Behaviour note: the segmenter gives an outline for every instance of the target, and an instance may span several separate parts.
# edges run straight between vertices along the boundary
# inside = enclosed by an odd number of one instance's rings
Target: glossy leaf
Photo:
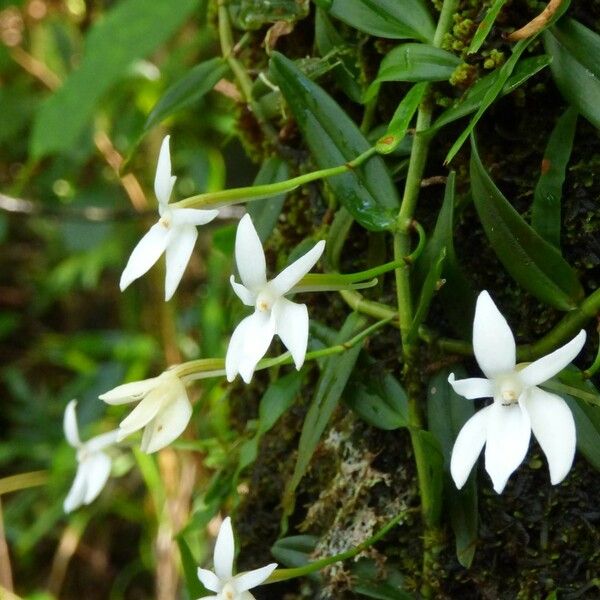
[[[246,205],[246,209],[252,218],[253,223],[260,238],[263,243],[268,239],[276,224],[282,209],[287,194],[280,195],[271,197],[258,202],[251,202]],[[259,185],[268,184],[283,181],[289,178],[289,170],[285,161],[277,157],[271,157],[264,162],[255,179],[254,184]]]
[[[393,430],[408,426],[408,398],[403,388],[394,376],[388,373],[381,372],[373,361],[369,361],[367,368],[358,371],[352,379],[344,398],[345,403],[360,417],[369,424],[384,430]]]
[[[455,55],[447,51],[428,44],[416,43],[407,43],[396,47],[386,55],[381,64],[376,78],[370,86],[370,90],[377,87],[383,82],[398,81],[419,82],[448,80],[456,68],[461,64],[461,60]],[[368,92],[367,97],[374,95]]]
[[[485,232],[496,254],[508,272],[522,287],[547,304],[561,310],[572,310],[585,295],[575,272],[555,248],[538,235],[509,203],[492,181],[481,162],[473,137],[470,170],[473,199]]]
[[[183,572],[186,590],[191,598],[196,598],[201,596],[205,596],[208,592],[199,580],[197,574],[198,564],[193,555],[183,535],[180,535],[175,538],[178,546]]]
[[[600,67],[598,60],[600,53],[600,36],[596,33],[573,19],[564,18],[550,29],[544,33],[544,43],[546,51],[552,56],[553,60],[551,66],[552,73],[557,86],[564,97],[584,116],[596,127],[600,128]]]
[[[150,112],[144,126],[145,132],[171,115],[180,110],[197,102],[210,91],[214,88],[218,81],[224,77],[229,69],[227,63],[221,58],[213,58],[195,66],[184,76],[167,89]]]
[[[441,251],[445,248],[445,258],[443,262],[441,274],[445,281],[438,293],[442,303],[443,309],[455,331],[468,340],[471,336],[473,317],[472,311],[464,308],[475,306],[475,294],[470,283],[459,266],[454,247],[454,215],[455,193],[455,172],[451,171],[448,177],[445,189],[444,198],[433,232],[427,243],[423,252],[415,264],[414,279],[416,289],[423,289],[430,273],[435,270]]]
[[[291,568],[304,566],[310,562],[310,555],[314,552],[318,539],[316,536],[308,535],[298,535],[278,539],[271,548],[271,553],[277,561],[286,567]]]
[[[143,58],[166,41],[183,23],[197,7],[197,0],[181,0],[174,11],[171,0],[123,0],[94,25],[87,36],[81,66],[70,75],[61,88],[46,100],[41,107],[34,122],[30,148],[34,157],[39,158],[52,153],[66,152],[74,145],[85,128],[91,124],[94,111],[103,96],[137,59]]]
[[[477,52],[489,34],[500,11],[506,2],[506,0],[494,0],[493,4],[489,8],[485,16],[479,25],[473,37],[468,50],[469,54]]]
[[[304,421],[298,447],[298,455],[294,471],[285,488],[282,503],[283,508],[282,525],[283,533],[287,528],[287,518],[293,512],[295,504],[295,492],[297,487],[309,466],[310,461],[333,412],[336,408],[357,360],[363,344],[358,343],[342,354],[329,357],[325,362],[315,393]],[[346,320],[336,340],[336,344],[341,344],[354,336],[364,326],[364,319],[353,312]]]
[[[427,401],[428,421],[430,432],[439,440],[444,459],[445,476],[444,480],[450,520],[455,536],[457,559],[466,569],[470,566],[474,557],[478,528],[478,504],[476,480],[476,471],[474,469],[462,490],[457,490],[449,472],[451,455],[455,440],[461,428],[474,413],[474,406],[472,402],[456,394],[448,382],[449,369],[443,369],[431,378],[428,386]],[[459,379],[467,376],[465,371],[460,367],[452,370]]]
[[[333,72],[336,82],[348,97],[359,104],[362,100],[362,91],[358,82],[359,74],[356,57],[351,54],[357,52],[342,37],[329,18],[326,12],[321,9],[317,9],[315,20],[315,41],[319,52],[322,58],[334,52],[338,63]]]
[[[547,241],[556,247],[560,249],[561,213],[561,206],[562,188],[566,173],[566,169],[571,153],[577,120],[577,111],[571,107],[559,118],[552,132],[544,153],[540,176],[534,192],[534,200],[532,206],[531,226]]]
[[[289,60],[279,53],[272,53],[271,69],[291,112],[295,118],[319,168],[327,168],[342,165],[369,149],[370,145],[353,122],[332,98],[320,87],[309,79]],[[369,159],[366,163],[350,172],[329,178],[327,183],[341,202],[361,225],[370,230],[382,230],[390,228],[394,223],[398,204],[397,191],[381,158],[376,156]]]
[[[426,42],[433,40],[435,28],[431,15],[422,0],[403,0],[402,4],[396,0],[317,0],[316,3],[335,17],[360,31],[379,37],[395,39],[416,39]]]
[[[436,130],[477,110],[483,102],[488,92],[496,81],[497,73],[493,72],[487,75],[475,83],[458,102],[445,110],[434,122],[429,130]],[[503,96],[515,90],[531,77],[538,73],[550,64],[551,58],[545,54],[540,56],[524,59],[518,62],[513,72],[504,85],[499,95]]]
[[[376,151],[382,154],[388,154],[394,151],[400,144],[406,135],[408,128],[413,117],[418,109],[427,89],[427,82],[422,82],[414,85],[406,94],[398,106],[387,129],[386,135],[379,139],[376,144]]]
[[[422,508],[424,521],[430,526],[438,526],[441,518],[443,486],[444,460],[440,444],[436,437],[430,431],[420,430],[411,430],[411,438],[418,437],[420,441],[416,445],[413,441],[413,447],[416,453],[416,460],[424,466],[421,476],[427,480],[427,488],[430,492],[428,498],[422,498],[423,504]]]

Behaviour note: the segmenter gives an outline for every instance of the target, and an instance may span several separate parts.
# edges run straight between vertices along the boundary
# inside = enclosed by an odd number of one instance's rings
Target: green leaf
[[[508,272],[522,287],[547,304],[561,310],[572,310],[585,295],[575,272],[559,253],[557,249],[544,240],[532,229],[509,203],[492,181],[481,162],[474,138],[471,143],[472,149],[470,171],[473,199],[485,232],[496,254]]]
[[[494,73],[494,78],[491,85],[486,91],[479,107],[476,113],[471,119],[469,123],[452,146],[447,155],[444,162],[449,163],[460,149],[471,133],[479,120],[485,112],[501,93],[522,54],[528,46],[535,38],[536,36],[519,41],[514,47],[511,55],[498,71]]]
[[[320,87],[302,74],[293,62],[278,53],[274,52],[271,59],[271,69],[291,111],[294,116],[319,168],[327,168],[341,165],[352,160],[369,149],[370,145],[353,122],[331,97]],[[391,228],[395,222],[398,203],[397,190],[381,158],[376,156],[350,172],[329,178],[327,182],[341,202],[361,225],[368,229],[377,231]]]
[[[162,44],[177,30],[197,7],[197,0],[180,0],[175,11],[171,0],[123,0],[94,25],[86,39],[84,54],[79,68],[71,74],[61,88],[43,103],[34,122],[30,146],[31,154],[38,159],[48,154],[65,152],[76,143],[86,126],[90,125],[95,110],[100,100],[127,70],[135,60],[145,57]]]
[[[243,443],[239,450],[239,461],[234,480],[236,482],[241,472],[255,461],[258,454],[258,449],[261,438],[268,432],[291,405],[298,394],[302,383],[303,373],[296,371],[292,372],[276,380],[269,386],[261,399],[259,406],[258,428],[253,438]]]
[[[253,223],[261,240],[263,243],[268,239],[276,224],[282,209],[287,194],[280,195],[271,197],[258,202],[251,202],[246,205],[246,209],[252,218]],[[285,161],[277,157],[270,157],[264,162],[255,179],[254,184],[259,185],[274,183],[283,181],[289,179],[289,170]]]
[[[571,107],[564,112],[557,122],[552,132],[544,153],[540,176],[534,192],[534,200],[532,206],[531,226],[543,238],[554,246],[560,249],[561,209],[562,188],[566,173],[566,169],[571,153],[577,120],[577,111]]]
[[[496,81],[497,72],[492,72],[475,83],[458,102],[447,109],[435,120],[429,131],[435,131],[446,125],[475,111],[481,106],[488,92]],[[548,66],[552,59],[546,55],[539,56],[525,59],[518,62],[511,75],[503,86],[499,95],[503,96],[515,90],[530,78]]]
[[[321,0],[316,3],[332,15],[360,31],[379,37],[395,39],[408,39],[413,38],[428,42],[432,41],[435,33],[435,27],[430,14],[422,0],[403,0],[401,4],[396,0]]]
[[[469,54],[477,52],[489,34],[500,11],[506,2],[506,0],[494,0],[493,4],[488,10],[485,16],[479,25],[473,37],[470,45],[468,51]]]
[[[600,36],[583,25],[572,19],[564,18],[545,33],[543,37],[545,49],[553,58],[551,69],[555,82],[561,93],[572,105],[596,127],[600,129],[600,104],[598,100],[600,96],[600,66],[598,59],[600,52]]]
[[[207,591],[197,577],[198,564],[182,534],[175,537],[180,554],[186,588],[190,598],[197,598],[202,597],[209,592]]]
[[[442,506],[442,498],[444,474],[444,459],[440,444],[437,439],[431,432],[423,430],[411,430],[411,439],[417,437],[419,441],[413,441],[413,447],[415,450],[415,458],[424,468],[419,470],[422,475],[427,481],[426,487],[429,491],[428,498],[422,497],[423,506],[422,510],[425,523],[431,526],[438,526],[440,521]]]
[[[429,429],[439,442],[444,458],[445,477],[444,479],[451,524],[455,535],[457,559],[466,569],[470,566],[474,557],[478,528],[478,502],[475,469],[461,490],[457,490],[449,471],[451,455],[455,440],[461,428],[474,413],[474,403],[456,394],[448,382],[449,369],[443,369],[431,378],[428,386],[427,403]],[[467,376],[465,370],[459,367],[454,370],[456,377],[461,379]]]
[[[440,287],[441,277],[443,267],[447,254],[446,246],[440,249],[438,254],[433,261],[428,271],[424,282],[421,289],[414,316],[413,321],[407,334],[406,339],[410,341],[416,339],[419,327],[426,319],[433,296]]]
[[[352,55],[356,53],[356,48],[349,45],[342,37],[323,9],[317,9],[315,21],[315,40],[319,53],[323,58],[333,52],[339,62],[333,71],[334,76],[338,85],[351,100],[358,103],[362,103],[362,90],[358,82],[360,75],[357,64],[357,57]]]
[[[283,510],[282,521],[282,531],[286,532],[288,516],[293,512],[295,504],[295,491],[307,469],[314,452],[335,408],[336,408],[356,363],[363,344],[358,343],[342,354],[329,357],[325,362],[315,393],[304,421],[298,448],[298,455],[294,471],[285,488],[282,501]],[[336,344],[341,344],[353,337],[364,326],[364,319],[355,313],[351,313],[348,317],[337,337]]]
[[[446,184],[443,203],[439,213],[434,230],[415,266],[414,277],[416,289],[423,288],[430,273],[435,270],[441,251],[445,249],[445,259],[442,266],[442,275],[446,282],[438,292],[444,311],[447,315],[452,326],[459,334],[468,339],[471,334],[473,319],[473,313],[465,308],[475,306],[475,294],[470,283],[459,266],[453,243],[454,227],[455,181],[455,172],[451,171]]]
[[[389,373],[381,372],[374,361],[368,361],[368,366],[354,375],[351,380],[351,384],[344,396],[345,403],[367,423],[384,430],[393,430],[408,426],[408,401],[406,393],[395,377]]]
[[[352,579],[352,591],[366,597],[381,600],[414,600],[414,596],[403,590],[405,586],[405,579],[402,574],[391,565],[386,565],[385,573],[382,578],[380,566],[373,560],[364,558],[359,560],[351,565]]]
[[[144,133],[169,116],[178,111],[197,102],[210,91],[214,88],[217,82],[225,76],[229,69],[228,65],[223,58],[217,57],[201,63],[190,69],[188,73],[168,88],[161,97],[148,115],[144,128]]]
[[[301,567],[309,563],[311,554],[315,549],[318,539],[316,536],[308,535],[298,535],[278,539],[271,548],[271,553],[278,562],[289,568]]]
[[[421,102],[427,89],[427,82],[422,82],[414,85],[406,94],[399,104],[393,116],[387,129],[386,135],[378,140],[375,147],[378,153],[383,154],[388,154],[394,151],[400,144],[406,135],[409,125]]]
[[[370,90],[379,86],[382,82],[397,81],[420,82],[448,80],[456,68],[461,64],[461,60],[455,55],[447,51],[428,44],[416,43],[407,43],[396,47],[386,55],[381,64],[376,78],[370,86]],[[367,97],[371,97],[375,94],[367,92]]]

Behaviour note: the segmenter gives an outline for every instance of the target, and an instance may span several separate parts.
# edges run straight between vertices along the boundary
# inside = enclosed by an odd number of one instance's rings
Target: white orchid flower
[[[456,439],[451,458],[451,474],[459,490],[464,485],[484,445],[485,449],[485,467],[492,480],[495,491],[501,494],[509,478],[526,456],[532,430],[548,461],[552,485],[558,484],[566,477],[572,465],[576,444],[576,434],[574,420],[570,410],[562,398],[537,387],[561,371],[577,356],[585,343],[586,335],[584,329],[568,343],[551,353],[529,364],[516,365],[516,349],[514,337],[506,321],[487,292],[483,291],[478,297],[473,328],[473,348],[478,364],[487,378],[471,378],[456,381],[452,373],[448,380],[456,392],[468,399],[492,397],[493,403],[479,411],[466,422]]]
[[[112,431],[96,436],[84,443],[80,440],[76,416],[76,400],[71,400],[65,410],[63,424],[65,437],[68,443],[77,450],[78,469],[73,484],[63,504],[65,512],[69,513],[83,505],[87,505],[97,498],[104,487],[109,477],[111,468],[111,459],[103,450],[114,444],[118,441],[118,431]]]
[[[254,597],[248,590],[263,583],[277,567],[277,563],[272,563],[264,567],[233,576],[234,546],[234,537],[230,519],[228,516],[222,523],[217,538],[214,550],[214,571],[198,568],[198,578],[207,590],[215,592],[216,595],[205,596],[197,600],[254,600]]]
[[[121,385],[99,396],[101,400],[112,405],[116,405],[133,402],[140,402],[133,410],[119,425],[120,440],[143,428],[141,450],[146,453],[153,453],[165,447],[182,434],[187,426],[192,414],[192,409],[185,386],[177,375],[169,370],[157,377]]]
[[[236,282],[233,275],[230,280],[234,291],[243,303],[256,309],[254,313],[241,321],[233,332],[226,355],[225,365],[227,378],[231,383],[238,372],[245,382],[249,383],[259,360],[264,356],[275,334],[277,334],[291,354],[297,369],[302,367],[306,353],[309,324],[307,305],[295,303],[285,298],[285,294],[292,292],[295,285],[306,275],[319,259],[324,250],[325,242],[321,240],[308,252],[286,268],[272,280],[267,281],[265,257],[261,243],[250,216],[246,214],[240,221],[236,234],[235,251],[237,266],[242,284]]]
[[[173,295],[182,277],[189,260],[198,235],[196,227],[212,221],[218,215],[218,210],[205,210],[186,208],[173,208],[168,205],[176,177],[171,175],[171,163],[169,145],[170,136],[166,136],[161,144],[154,185],[155,193],[158,201],[159,219],[142,238],[134,249],[122,274],[120,281],[121,292],[136,279],[145,274],[157,261],[164,251],[166,256],[165,300],[168,301]]]

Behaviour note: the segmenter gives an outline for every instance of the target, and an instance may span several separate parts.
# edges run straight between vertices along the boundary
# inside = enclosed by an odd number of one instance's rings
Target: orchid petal
[[[78,508],[83,504],[86,490],[87,475],[84,465],[79,464],[74,481],[63,503],[63,508],[66,513],[69,513]]]
[[[510,475],[515,471],[525,458],[529,445],[531,430],[530,420],[524,408],[519,404],[505,406],[498,402],[494,402],[489,408],[489,414],[487,422],[487,438],[485,452],[485,467],[493,482],[494,488],[497,493],[502,493]]]
[[[143,428],[156,416],[166,400],[164,390],[160,389],[155,389],[145,397],[119,425],[121,432],[120,440],[127,435]]]
[[[179,396],[174,400],[165,405],[158,413],[151,423],[148,424],[144,432],[141,444],[141,450],[146,453],[151,454],[167,446],[183,433],[189,422],[192,414],[192,408],[184,388],[184,394]]]
[[[249,384],[257,364],[267,351],[275,333],[274,319],[271,319],[269,314],[256,311],[241,321],[233,332],[228,348],[225,361],[225,367],[228,381],[232,382],[238,372],[243,380]]]
[[[107,455],[101,452],[97,452],[90,455],[80,466],[85,469],[86,479],[86,488],[83,502],[87,505],[97,498],[104,487],[109,477],[111,468],[111,460]]]
[[[276,333],[281,339],[283,343],[292,355],[297,371],[302,367],[305,358],[307,347],[309,328],[309,322],[308,311],[306,305],[292,302],[282,297],[277,300],[272,309],[275,322]]]
[[[586,332],[582,329],[578,335],[569,342],[551,353],[535,361],[528,365],[519,372],[520,378],[524,385],[529,386],[536,386],[546,381],[558,373],[568,365],[580,352],[586,340]]]
[[[76,408],[77,400],[71,400],[66,407],[63,420],[63,424],[64,434],[67,441],[72,447],[77,448],[81,446],[81,441],[79,437],[76,415]]]
[[[452,452],[450,464],[450,469],[452,477],[458,489],[463,487],[485,444],[487,432],[487,422],[491,407],[489,406],[477,412],[465,422],[456,439]]]
[[[272,563],[266,566],[237,575],[234,577],[233,582],[236,592],[240,593],[244,592],[261,584],[266,580],[277,567],[277,563]]]
[[[155,178],[154,187],[156,197],[162,206],[168,204],[176,178],[171,175],[171,167],[170,150],[169,146],[170,136],[166,135],[163,141],[160,149]]]
[[[206,569],[198,568],[197,572],[198,578],[202,584],[206,589],[210,591],[219,592],[220,588],[220,581],[218,577],[211,571]]]
[[[235,252],[237,268],[242,282],[247,289],[256,293],[266,284],[266,262],[261,242],[252,222],[250,215],[246,214],[241,219],[238,226],[235,243]]]
[[[218,595],[211,595],[209,596],[204,596],[197,599],[198,600],[221,600],[221,597]]]
[[[234,537],[230,517],[226,517],[223,521],[220,527],[218,535],[215,544],[213,559],[215,572],[216,576],[224,583],[232,577],[234,555]]]
[[[166,249],[166,268],[165,291],[165,301],[170,300],[177,289],[190,258],[198,235],[197,229],[191,225],[175,228]]]
[[[477,301],[473,329],[473,347],[475,356],[480,367],[488,379],[492,379],[496,375],[514,370],[516,355],[515,340],[507,322],[494,303],[487,291],[483,291],[479,295]]]
[[[492,382],[490,380],[482,378],[470,378],[458,380],[455,379],[454,373],[451,373],[448,378],[448,381],[456,393],[468,399],[473,399],[491,397],[494,395]]]
[[[121,276],[120,283],[120,287],[121,291],[128,287],[132,282],[146,273],[157,261],[167,246],[170,231],[161,224],[156,222],[150,229],[141,239],[134,249]]]
[[[204,225],[214,220],[219,213],[219,210],[206,210],[186,208],[172,208],[172,224],[177,227],[186,225],[199,226]]]
[[[249,290],[243,285],[236,282],[235,277],[231,274],[230,282],[234,292],[243,303],[248,306],[254,306],[256,301],[256,296]]]
[[[117,405],[139,401],[153,389],[157,386],[160,377],[154,377],[147,379],[128,383],[120,385],[99,396],[99,398],[108,404]]]
[[[321,240],[309,251],[287,267],[269,283],[269,286],[277,295],[282,296],[287,293],[310,271],[320,258],[325,248],[325,241]]]
[[[576,445],[576,430],[573,416],[566,402],[561,397],[533,387],[529,392],[524,400],[524,405],[530,419],[533,432],[547,458],[549,466],[551,481],[553,485],[560,483],[566,476],[571,468],[575,453]]]
[[[85,448],[88,452],[97,452],[102,450],[117,443],[121,437],[121,433],[119,429],[101,434],[90,439],[84,444]]]

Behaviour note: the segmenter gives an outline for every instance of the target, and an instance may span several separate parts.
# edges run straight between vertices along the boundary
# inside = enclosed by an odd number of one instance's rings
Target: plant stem
[[[302,185],[318,180],[346,173],[359,166],[377,152],[374,148],[370,148],[348,163],[338,166],[310,172],[281,182],[210,192],[192,196],[173,204],[173,208],[216,208],[232,204],[254,201],[290,192]]]
[[[409,423],[417,471],[417,476],[421,502],[421,509],[424,528],[424,540],[421,594],[426,598],[432,597],[431,583],[437,549],[437,544],[433,541],[439,538],[437,534],[439,523],[433,522],[430,508],[435,502],[435,493],[428,474],[427,452],[418,430],[422,428],[424,422],[420,400],[422,393],[422,386],[415,360],[417,339],[410,339],[409,335],[414,317],[410,279],[410,263],[400,263],[402,258],[410,254],[410,230],[418,199],[432,135],[424,133],[432,122],[432,107],[429,97],[429,85],[417,115],[416,127],[403,196],[396,223],[396,229],[394,235],[394,259],[400,264],[396,270],[396,291],[404,367],[403,378],[408,397]],[[444,0],[433,41],[434,47],[440,47],[444,36],[449,28],[459,0]]]

